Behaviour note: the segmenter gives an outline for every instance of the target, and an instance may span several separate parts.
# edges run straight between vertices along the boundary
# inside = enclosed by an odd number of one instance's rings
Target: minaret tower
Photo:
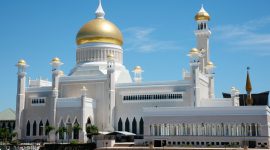
[[[53,126],[56,126],[56,105],[58,96],[58,92],[59,78],[64,73],[58,68],[63,64],[59,58],[58,57],[54,57],[56,58],[53,58],[50,64],[52,67],[52,100],[50,104],[51,108],[51,110],[50,121]],[[55,135],[53,134],[49,137],[51,137],[50,141],[54,141],[55,137],[54,137]]]
[[[24,109],[25,103],[25,91],[26,69],[28,66],[25,60],[21,59],[21,61],[20,59],[16,65],[18,67],[18,71],[17,73],[18,77],[17,84],[17,89],[16,106],[16,131],[18,135],[17,136],[18,139],[21,139],[22,135],[21,131],[22,125],[23,116],[22,114]]]
[[[199,78],[199,67],[200,63],[199,59],[203,56],[202,55],[198,49],[196,48],[192,48],[189,53],[188,55],[190,58],[191,77],[193,86],[193,90],[192,103],[191,105],[194,107],[198,107],[199,105],[200,95]]]
[[[114,124],[115,108],[115,66],[114,55],[110,54],[107,57],[107,71],[108,89],[108,107],[107,107],[108,109],[109,110],[104,112],[108,112],[108,123],[106,120],[107,124],[105,130],[108,131],[114,131],[113,124]],[[106,116],[105,118],[107,118]]]
[[[208,22],[210,19],[210,15],[205,10],[202,4],[201,8],[197,14],[196,13],[195,19],[197,23],[197,30],[194,31],[196,37],[197,43],[197,48],[199,51],[201,55],[200,59],[199,60],[200,64],[199,65],[199,71],[207,76],[209,81],[208,88],[208,98],[213,98],[215,97],[214,92],[214,70],[215,66],[214,66],[213,62],[210,61],[210,55],[209,40],[211,33],[211,32],[208,26]]]
[[[134,75],[134,82],[136,83],[140,83],[142,80],[142,74],[143,70],[142,70],[141,66],[137,66],[133,69]]]
[[[203,54],[201,58],[200,59],[200,64],[199,68],[202,73],[205,73],[205,68],[207,64],[210,60],[209,40],[211,33],[211,32],[208,27],[208,21],[210,20],[210,16],[209,15],[205,10],[202,4],[202,6],[198,13],[196,14],[195,19],[197,23],[197,30],[195,30],[195,34],[197,41],[197,49]]]
[[[247,67],[247,71],[246,84],[246,91],[247,93],[246,104],[249,106],[253,105],[253,100],[251,95],[252,87],[249,74],[249,69],[251,68]]]

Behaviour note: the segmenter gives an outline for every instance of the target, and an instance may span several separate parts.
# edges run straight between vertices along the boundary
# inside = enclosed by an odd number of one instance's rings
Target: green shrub
[[[69,143],[72,144],[78,144],[80,143],[76,140],[73,140]]]

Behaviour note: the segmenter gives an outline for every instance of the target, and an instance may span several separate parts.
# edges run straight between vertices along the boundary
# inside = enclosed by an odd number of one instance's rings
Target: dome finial
[[[202,4],[200,9],[198,13],[196,14],[195,19],[196,21],[201,20],[208,20],[209,21],[210,20],[210,16],[206,10],[204,9],[203,4]]]
[[[101,0],[99,0],[99,4],[97,9],[95,13],[96,14],[96,18],[99,18],[104,19],[105,13],[102,7],[102,5]]]

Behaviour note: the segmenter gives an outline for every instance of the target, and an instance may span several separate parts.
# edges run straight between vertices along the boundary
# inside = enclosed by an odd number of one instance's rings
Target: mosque
[[[133,78],[123,63],[123,39],[121,31],[111,22],[105,19],[105,14],[100,1],[95,13],[96,17],[82,26],[77,35],[76,64],[67,76],[60,68],[63,63],[56,57],[50,62],[52,69],[52,81],[39,80],[29,80],[26,85],[26,70],[29,66],[24,59],[17,62],[18,74],[16,106],[16,129],[19,139],[28,140],[47,139],[51,141],[72,139],[87,142],[86,126],[92,124],[97,126],[100,131],[127,131],[143,137],[142,142],[153,142],[157,146],[164,144],[171,145],[218,146],[247,144],[251,147],[269,147],[270,141],[270,108],[266,105],[253,105],[253,99],[251,93],[252,88],[248,71],[246,87],[247,93],[244,99],[246,105],[242,106],[239,102],[239,91],[234,87],[226,98],[215,98],[214,85],[215,76],[214,71],[215,66],[210,58],[209,40],[211,32],[208,26],[211,17],[202,6],[195,16],[197,26],[194,33],[197,41],[196,48],[192,48],[188,53],[190,67],[189,71],[183,71],[183,80],[172,81],[142,82],[142,75],[143,69],[137,65],[133,71]],[[75,125],[79,125],[83,130],[73,130],[70,134],[60,135],[45,132],[45,127],[50,125],[56,128],[61,127],[71,128]]]

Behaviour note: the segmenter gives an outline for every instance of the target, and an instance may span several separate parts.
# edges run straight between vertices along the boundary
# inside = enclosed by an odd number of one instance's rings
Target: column
[[[178,124],[175,125],[176,129],[176,134],[178,137],[179,133],[179,128]]]

